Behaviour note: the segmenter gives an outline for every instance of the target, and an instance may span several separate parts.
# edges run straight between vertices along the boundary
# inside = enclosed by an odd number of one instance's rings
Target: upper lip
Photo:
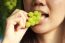
[[[41,11],[40,11],[42,16],[49,17],[49,13],[48,13]]]

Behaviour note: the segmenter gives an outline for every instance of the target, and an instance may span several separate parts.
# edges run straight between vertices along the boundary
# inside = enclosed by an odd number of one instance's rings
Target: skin
[[[65,18],[65,0],[35,0],[33,1],[33,0],[23,0],[24,3],[24,9],[25,11],[22,10],[19,10],[18,9],[14,11],[10,17],[7,19],[7,25],[6,25],[6,33],[5,33],[5,37],[3,41],[3,43],[5,43],[6,41],[9,42],[9,43],[12,42],[12,41],[15,43],[19,43],[22,38],[27,30],[27,29],[23,29],[23,28],[25,28],[26,19],[28,19],[28,17],[27,17],[27,12],[29,12],[29,11],[39,10],[45,12],[49,14],[49,17],[48,18],[46,18],[43,16],[41,17],[40,24],[37,25],[32,27],[31,27],[33,31],[37,34],[37,37],[39,41],[39,43],[42,43],[45,42],[45,43],[61,43],[61,42],[59,42],[59,40],[58,39],[61,39],[61,29],[62,29],[61,26],[63,26],[64,29],[65,28],[62,23],[64,23],[65,24],[65,22],[63,22]],[[15,28],[13,28],[17,23],[19,24],[18,27],[16,29],[17,31],[14,30]],[[42,3],[42,5],[38,5],[38,4]],[[13,40],[10,38],[13,37]],[[34,4],[37,3],[37,5]],[[14,39],[15,41],[13,41]],[[52,4],[52,3],[54,3]],[[34,7],[32,8],[32,7]],[[23,15],[23,14],[25,14]],[[20,36],[18,37],[18,36]],[[31,6],[32,5],[32,6]],[[35,6],[34,5],[35,5]],[[22,28],[22,29],[21,29]],[[13,31],[13,32],[12,31]],[[17,40],[16,40],[17,39]],[[52,40],[52,41],[51,41]]]
[[[54,35],[55,33],[58,37],[59,35],[60,30],[59,32],[61,26],[59,25],[64,22],[62,21],[65,19],[65,3],[64,2],[65,0],[35,0],[32,4],[32,0],[24,0],[24,9],[28,12],[34,10],[41,10],[49,14],[49,16],[46,22],[42,21],[44,20],[44,15],[41,19],[41,21],[40,25],[35,25],[37,26],[32,27],[32,30],[36,33],[37,33],[38,38],[40,42],[40,43],[43,42],[44,38],[45,39],[45,43],[57,43],[59,42],[56,42],[55,37],[54,39]],[[39,4],[42,3],[43,5],[44,6],[40,5],[38,7],[38,3]],[[36,2],[37,4],[37,6],[32,6],[30,5],[35,5]],[[55,40],[55,41],[49,41],[51,40]],[[57,32],[58,34],[58,35],[56,34]],[[63,28],[65,28],[64,26]],[[53,3],[53,4],[52,5],[52,3]],[[26,8],[26,6],[27,6],[27,7]],[[33,8],[32,9],[32,7],[33,7]],[[61,35],[60,34],[60,36],[61,36]],[[50,37],[51,37],[51,38],[50,39]],[[58,39],[58,38],[57,37],[57,39]],[[64,23],[64,24],[65,24],[65,23]]]
[[[28,1],[24,0],[24,7],[26,11],[30,11],[31,9],[34,10],[42,10],[46,12],[46,13],[50,13],[49,14],[48,20],[44,23],[43,24],[44,20],[43,22],[44,18],[45,17],[42,17],[41,24],[42,25],[38,25],[34,27],[33,28],[33,32],[34,30],[37,34],[39,32],[40,33],[44,33],[49,31],[53,29],[54,28],[58,27],[62,22],[64,19],[64,14],[65,16],[64,12],[65,8],[64,7],[64,3],[63,2],[65,1],[61,0],[58,0],[58,3],[56,0],[52,1],[54,0],[35,0],[36,3],[38,1],[37,5],[38,3],[42,3],[44,6],[39,5],[41,6],[36,5],[38,6],[33,6],[33,9],[31,5],[33,4],[32,3],[31,1],[33,0],[26,0]],[[35,4],[35,3],[34,2],[34,4]],[[46,4],[45,5],[45,3],[46,3]],[[53,4],[52,5],[52,3],[53,3]],[[61,3],[61,4],[60,5],[60,3]],[[29,7],[26,7],[27,6]],[[60,8],[60,6],[61,6],[61,7]],[[30,9],[27,9],[28,8]],[[61,15],[62,15],[62,16],[61,17]],[[40,28],[41,28],[41,29],[40,30]]]

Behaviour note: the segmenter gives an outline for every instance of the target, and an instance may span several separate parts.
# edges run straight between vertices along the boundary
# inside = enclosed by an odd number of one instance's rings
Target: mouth
[[[35,26],[43,24],[47,22],[49,17],[49,13],[39,10],[35,10],[32,12],[37,11],[41,12],[41,18],[42,18],[39,23],[40,24],[36,24]]]
[[[44,9],[40,8],[44,6],[39,7],[37,6],[33,8],[31,8],[33,12],[36,11],[37,11],[41,12],[41,16],[45,16],[43,17],[48,18],[50,15],[49,9],[45,9],[47,8]]]
[[[48,18],[49,17],[49,13],[47,13],[43,11],[37,10],[37,11],[41,12],[41,16],[45,16],[43,17]]]

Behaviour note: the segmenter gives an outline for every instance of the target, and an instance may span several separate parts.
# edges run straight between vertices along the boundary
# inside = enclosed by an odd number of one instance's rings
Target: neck
[[[61,41],[62,39],[61,38],[62,34],[61,29],[57,28],[58,29],[55,29],[47,33],[38,35],[38,39],[40,43],[61,43],[60,39]]]

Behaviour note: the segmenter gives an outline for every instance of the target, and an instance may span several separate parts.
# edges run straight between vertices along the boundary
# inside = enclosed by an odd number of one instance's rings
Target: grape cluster
[[[14,8],[16,6],[17,0],[4,0],[5,7],[6,5],[9,10],[10,10]]]
[[[39,23],[41,17],[41,13],[39,11],[35,11],[33,12],[29,12],[28,14],[29,18],[26,23],[26,27],[29,28],[27,27],[33,26]]]

